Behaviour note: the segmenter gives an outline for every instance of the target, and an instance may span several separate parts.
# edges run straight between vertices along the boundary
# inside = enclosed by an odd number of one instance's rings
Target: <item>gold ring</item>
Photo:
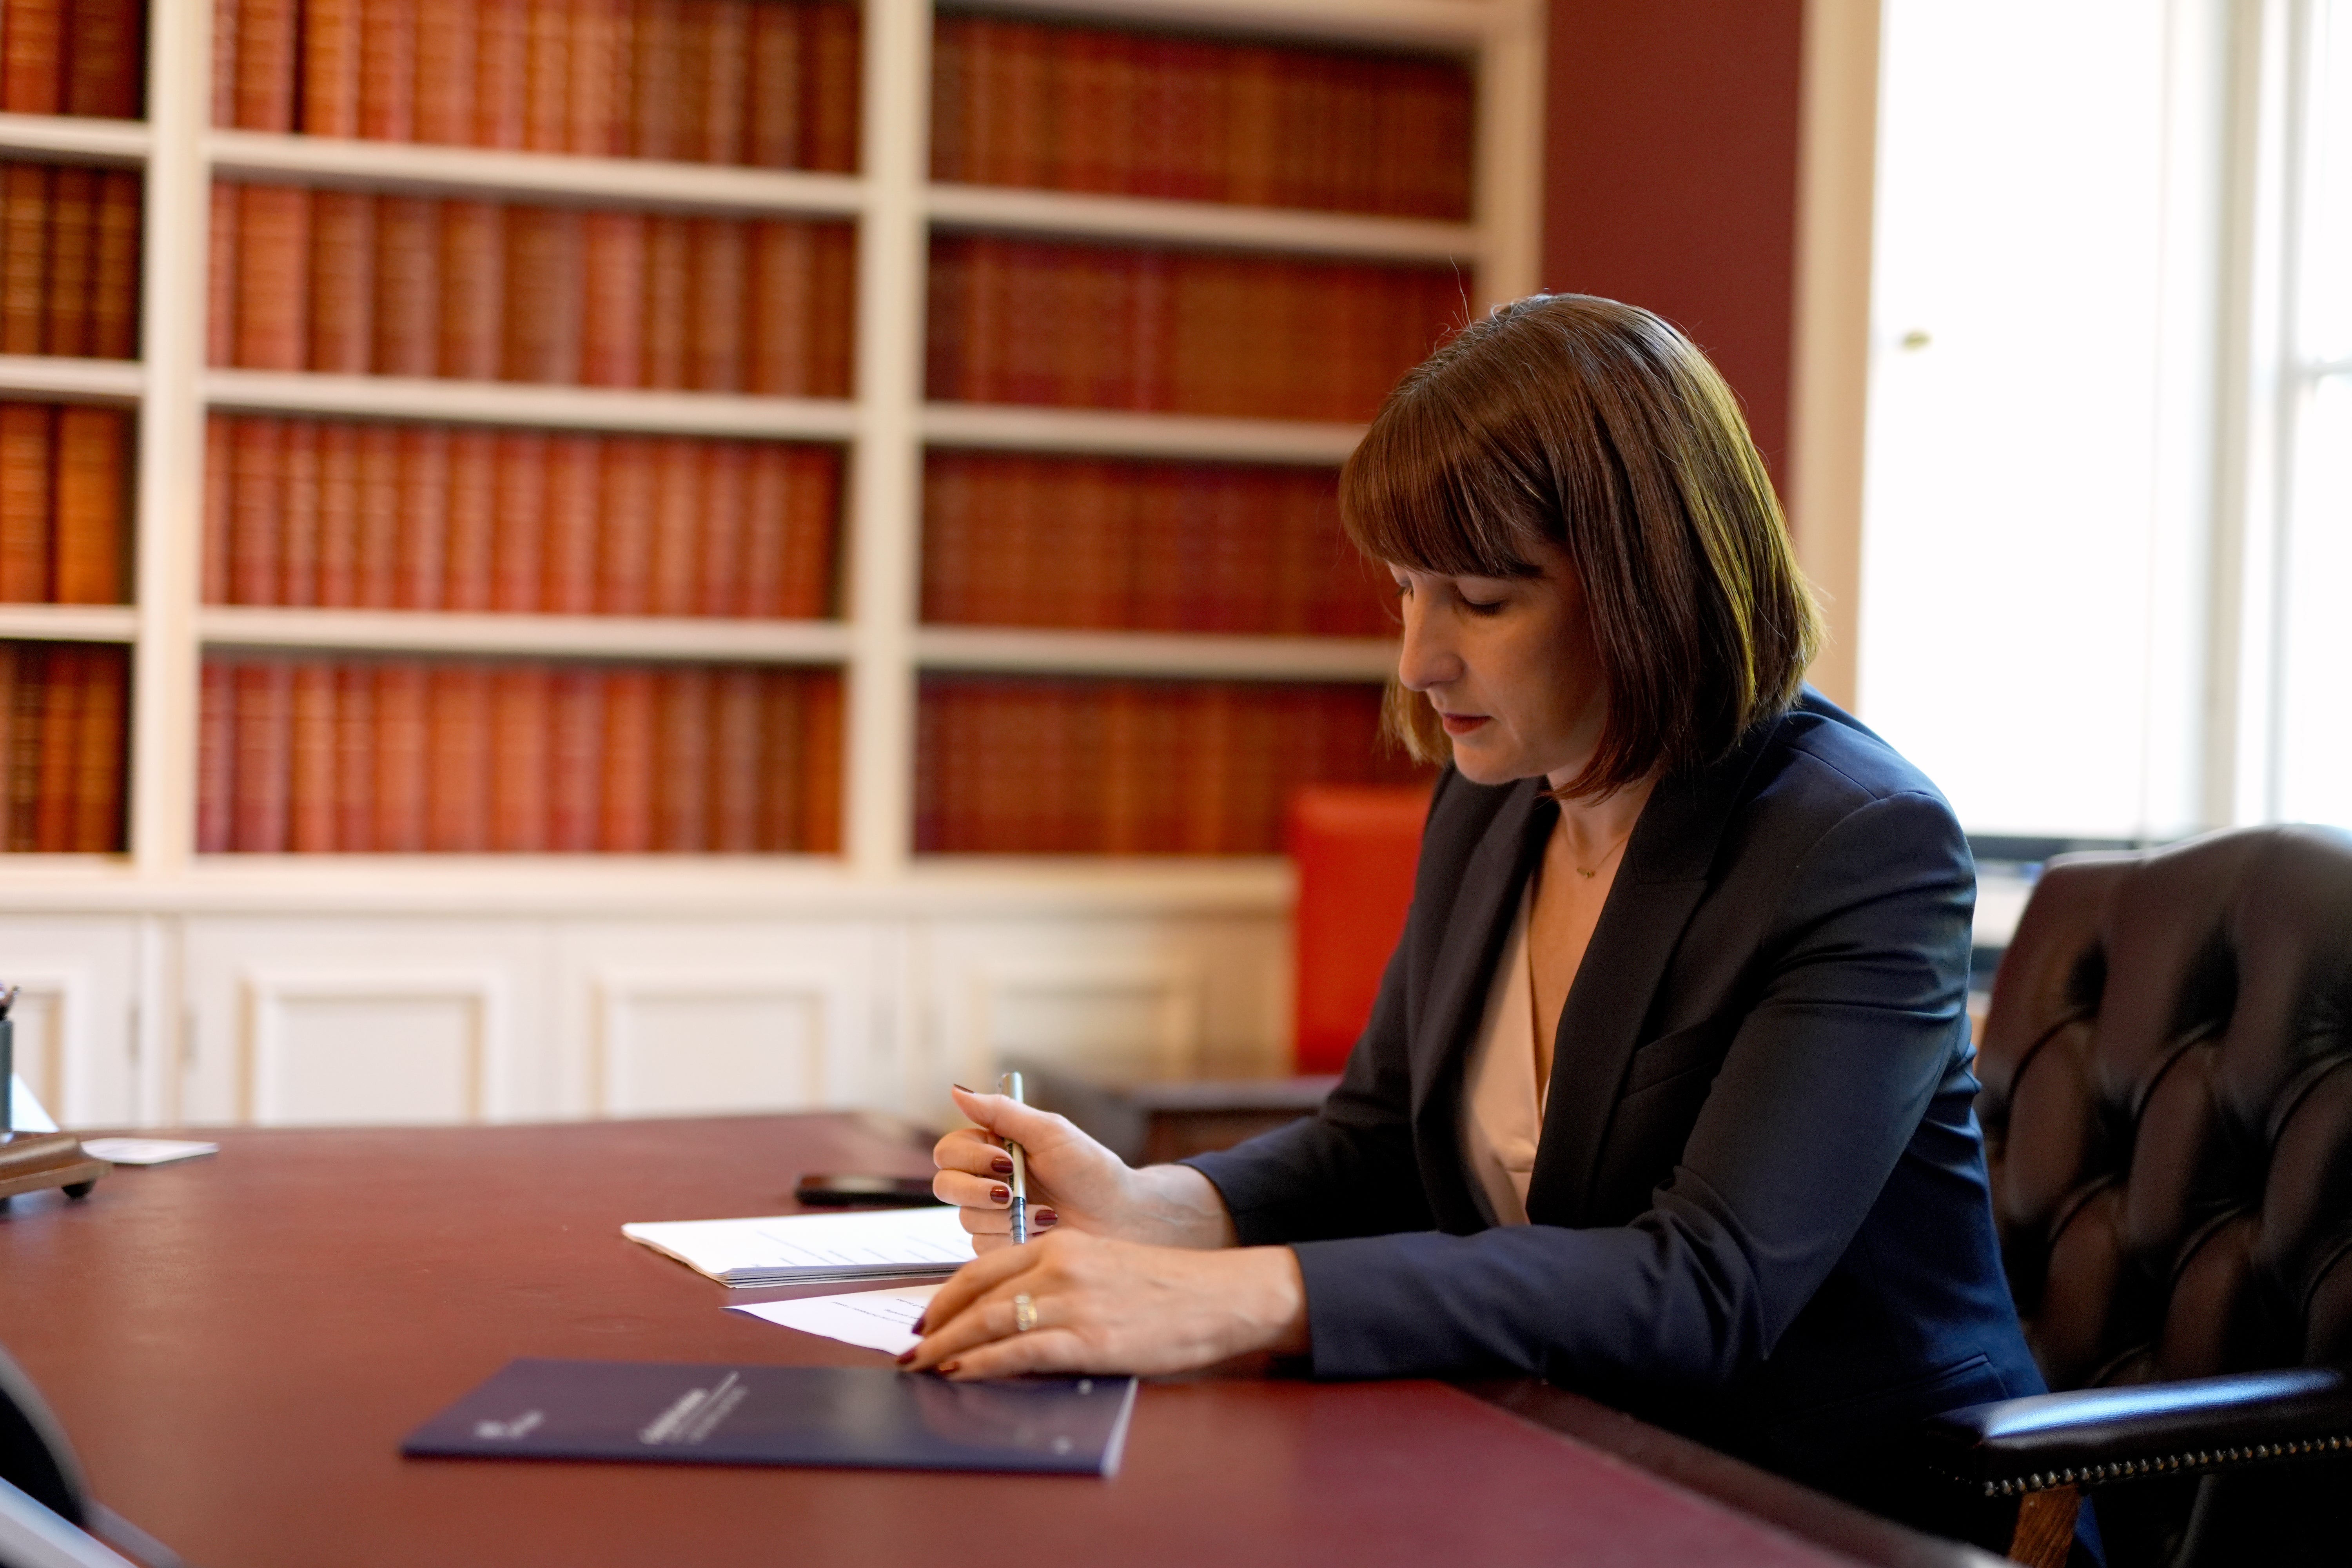
[[[1015,1295],[1013,1299],[1015,1330],[1019,1332],[1029,1332],[1037,1326],[1038,1316],[1034,1303],[1030,1296],[1024,1293]]]

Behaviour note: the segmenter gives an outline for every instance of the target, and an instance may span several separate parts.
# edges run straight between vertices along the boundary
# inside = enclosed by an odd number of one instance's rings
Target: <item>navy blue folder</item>
[[[402,1447],[411,1457],[470,1457],[1065,1473],[1110,1476],[1117,1470],[1137,1384],[1132,1377],[1029,1378],[982,1383],[951,1383],[931,1375],[870,1368],[697,1364],[518,1359],[410,1436]]]

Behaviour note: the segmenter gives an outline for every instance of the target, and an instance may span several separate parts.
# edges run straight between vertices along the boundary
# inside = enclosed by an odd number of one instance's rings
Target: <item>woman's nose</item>
[[[1408,598],[1403,608],[1403,626],[1397,674],[1401,684],[1412,690],[1423,692],[1458,678],[1461,661],[1437,623],[1443,618],[1430,616],[1417,600]]]

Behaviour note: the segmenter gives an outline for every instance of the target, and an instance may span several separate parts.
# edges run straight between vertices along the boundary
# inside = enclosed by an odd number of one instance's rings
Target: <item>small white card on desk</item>
[[[735,1306],[727,1308],[809,1333],[897,1356],[919,1342],[911,1326],[920,1317],[940,1287],[937,1283],[895,1289]]]
[[[136,1138],[100,1138],[82,1141],[82,1148],[95,1158],[123,1165],[155,1165],[216,1153],[220,1145],[206,1142]]]

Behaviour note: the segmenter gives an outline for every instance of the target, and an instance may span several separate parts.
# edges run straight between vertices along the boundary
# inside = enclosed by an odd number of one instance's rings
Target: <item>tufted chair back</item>
[[[2035,1355],[2056,1391],[2352,1360],[2352,837],[2316,827],[2277,827],[2219,833],[2151,854],[2068,856],[2047,867],[2000,966],[1979,1061],[1980,1109],[2010,1280]]]

